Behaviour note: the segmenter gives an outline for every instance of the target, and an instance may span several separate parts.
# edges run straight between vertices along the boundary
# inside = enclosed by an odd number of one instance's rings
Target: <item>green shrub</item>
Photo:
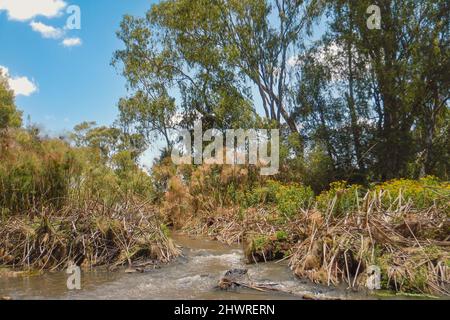
[[[292,184],[287,186],[281,185],[275,194],[276,200],[276,205],[279,212],[289,217],[293,216],[299,212],[300,208],[308,208],[311,204],[314,197],[314,194],[311,188],[298,184]]]
[[[269,188],[267,187],[257,187],[249,191],[246,191],[243,196],[240,200],[239,202],[243,207],[248,208],[257,206],[261,204],[273,203],[275,201],[270,201],[268,198],[269,192]]]
[[[79,167],[76,160],[74,151],[65,143],[59,140],[50,140],[40,141],[35,139],[30,135],[22,131],[13,136],[7,137],[14,143],[6,151],[0,155],[0,207],[4,213],[6,208],[9,212],[20,212],[44,206],[60,207],[66,199],[74,176],[80,174]]]
[[[331,183],[330,190],[322,192],[320,195],[316,197],[316,201],[318,209],[323,212],[327,212],[331,209],[331,213],[338,216],[358,209],[358,199],[361,199],[362,193],[361,195],[362,187],[358,185],[350,185],[349,187],[345,181],[339,181]]]
[[[429,176],[419,180],[397,179],[389,181],[375,187],[374,189],[378,192],[384,191],[382,199],[383,204],[387,207],[391,206],[395,201],[399,201],[401,196],[402,203],[411,202],[414,208],[419,209],[423,209],[428,208],[434,205],[441,206],[448,208],[450,199],[450,184],[447,182],[440,182],[437,178]]]
[[[49,207],[57,210],[65,204],[80,204],[87,200],[99,200],[106,203],[122,202],[134,196],[138,196],[149,199],[154,196],[154,188],[150,176],[140,169],[132,159],[130,153],[125,151],[117,153],[109,166],[102,158],[99,149],[90,147],[73,147],[68,143],[59,139],[48,139],[40,138],[32,132],[20,128],[9,132],[7,137],[0,138],[0,141],[9,146],[0,155],[0,212],[3,217],[18,213],[27,213]]]
[[[291,217],[298,213],[301,208],[308,208],[311,204],[314,198],[314,194],[311,188],[298,184],[292,184],[284,185],[280,182],[269,180],[264,186],[256,188],[246,193],[242,203],[246,208],[263,204],[273,204],[278,210],[278,211],[286,216]]]

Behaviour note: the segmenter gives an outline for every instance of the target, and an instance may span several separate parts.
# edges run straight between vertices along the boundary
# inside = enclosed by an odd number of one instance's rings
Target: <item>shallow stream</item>
[[[101,269],[82,273],[82,290],[69,291],[66,286],[67,274],[63,272],[47,273],[41,276],[8,278],[0,278],[0,296],[7,296],[13,299],[250,299],[300,299],[304,294],[332,297],[359,299],[371,298],[364,294],[323,287],[296,278],[289,269],[286,262],[277,263],[273,262],[250,265],[245,264],[243,253],[241,246],[227,246],[215,241],[199,237],[192,237],[174,234],[173,237],[176,243],[182,247],[183,255],[171,264],[143,273],[125,273],[124,270],[111,272]],[[262,292],[242,288],[230,291],[224,291],[217,289],[218,281],[226,271],[235,268],[248,269],[248,275],[252,282],[266,284],[276,284],[283,292]]]

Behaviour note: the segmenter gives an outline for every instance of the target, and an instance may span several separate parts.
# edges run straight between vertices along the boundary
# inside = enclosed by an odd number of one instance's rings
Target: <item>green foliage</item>
[[[91,130],[87,130],[86,136],[77,136],[91,142],[84,146],[74,147],[67,142],[57,139],[40,138],[34,132],[21,129],[16,129],[1,137],[1,141],[9,146],[0,155],[0,210],[3,216],[18,213],[25,213],[44,208],[52,208],[56,210],[69,203],[75,204],[94,199],[110,204],[136,196],[154,199],[154,189],[151,178],[137,166],[134,151],[130,150],[117,151],[112,142],[105,140],[100,144],[92,143],[98,140]],[[77,132],[81,132],[83,126],[79,126]],[[105,154],[106,149],[110,150]]]
[[[449,207],[450,191],[450,186],[448,182],[443,182],[436,178],[430,176],[418,180],[396,179],[374,186],[368,190],[374,193],[372,195],[378,197],[385,208],[390,209],[409,203],[411,207],[417,210],[426,209],[435,206],[448,211]],[[340,215],[361,209],[363,197],[366,190],[358,185],[348,185],[345,181],[332,182],[329,190],[321,193],[316,199],[318,209],[323,212],[330,212],[335,215]]]
[[[323,191],[320,195],[316,197],[317,208],[323,212],[329,212],[332,214],[337,216],[352,212],[358,209],[358,202],[361,198],[361,194],[362,188],[358,185],[352,185],[348,186],[346,181],[340,181],[331,183],[329,191]]]
[[[249,263],[262,262],[272,261],[286,257],[289,253],[288,247],[286,242],[287,238],[287,234],[283,231],[279,231],[271,237],[267,234],[248,234],[244,246],[244,253]]]
[[[288,239],[288,235],[286,231],[284,231],[280,230],[276,232],[275,235],[277,241],[286,241]]]
[[[336,179],[336,171],[332,160],[329,155],[328,156],[323,148],[318,146],[308,153],[304,161],[301,172],[302,172],[302,180],[304,184],[309,186],[313,189],[315,193],[319,193],[324,190],[326,190],[330,183]]]
[[[170,233],[171,235],[170,229],[166,226],[168,225],[163,224],[162,223],[160,227],[162,232],[166,238],[170,238]]]
[[[240,203],[246,208],[255,207],[261,204],[274,203],[276,199],[275,198],[275,192],[272,191],[274,190],[270,190],[268,186],[264,186],[262,187],[255,187],[255,188],[251,190],[247,190],[247,192],[245,192],[245,196],[241,199]]]
[[[7,128],[16,128],[21,126],[22,120],[22,112],[18,111],[16,108],[14,100],[14,95],[13,91],[9,87],[6,78],[2,75],[2,71],[0,69],[0,132]]]
[[[17,131],[6,139],[14,141],[14,145],[0,155],[0,185],[1,189],[0,202],[0,207],[12,212],[21,212],[35,207],[48,206],[60,207],[67,197],[73,181],[81,172],[79,163],[76,159],[76,153],[65,143],[59,140],[51,140],[39,141],[25,131]]]
[[[438,207],[445,206],[449,207],[450,193],[450,184],[447,182],[442,182],[435,177],[429,176],[419,180],[399,179],[389,181],[375,187],[376,192],[383,192],[382,200],[384,205],[388,207],[395,201],[400,201],[405,204],[410,201],[415,209],[425,209],[437,204]]]
[[[255,251],[259,251],[264,250],[264,249],[270,241],[267,236],[263,235],[259,235],[253,239],[253,247]]]
[[[300,211],[300,208],[308,208],[311,204],[314,198],[314,194],[311,188],[298,184],[290,184],[292,185],[282,186],[284,185],[279,186],[275,194],[277,210],[288,217],[292,217]]]
[[[311,205],[314,198],[314,194],[311,188],[300,184],[292,184],[284,185],[278,181],[269,180],[264,187],[258,187],[246,194],[245,205],[248,207],[260,204],[271,204],[275,205],[279,212],[288,217],[292,217],[299,212],[301,208],[306,209]]]

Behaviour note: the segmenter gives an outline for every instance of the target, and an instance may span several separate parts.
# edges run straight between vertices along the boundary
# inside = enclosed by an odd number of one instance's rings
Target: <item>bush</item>
[[[59,208],[67,198],[72,183],[75,177],[80,174],[80,166],[76,159],[75,152],[65,143],[59,140],[50,140],[40,141],[25,132],[15,132],[13,136],[8,137],[12,142],[8,149],[0,155],[0,186],[1,192],[0,205],[4,212],[6,208],[10,212],[21,212],[44,206]]]
[[[57,210],[66,204],[71,203],[75,204],[90,200],[99,200],[108,204],[124,201],[131,197],[137,196],[148,199],[154,197],[154,190],[151,178],[133,162],[128,152],[118,153],[114,158],[113,165],[108,165],[102,160],[99,150],[89,147],[74,148],[68,142],[57,139],[40,138],[32,132],[21,129],[10,130],[7,137],[0,138],[9,146],[0,155],[0,211],[3,216],[16,213],[28,213],[38,211],[45,207]]]
[[[311,188],[298,184],[286,185],[288,186],[281,185],[278,190],[275,196],[276,198],[276,205],[279,212],[289,217],[293,216],[299,212],[300,208],[308,208],[311,204],[314,197],[314,194]]]
[[[319,196],[316,197],[316,201],[318,209],[323,212],[328,212],[331,210],[332,215],[340,215],[357,210],[358,206],[358,199],[360,199],[362,187],[358,185],[352,185],[348,186],[346,181],[339,181],[331,183],[330,190],[322,192]]]
[[[291,217],[298,213],[301,208],[307,209],[311,204],[314,198],[314,194],[311,188],[296,183],[292,184],[284,185],[276,181],[268,181],[264,187],[259,187],[247,193],[246,200],[246,206],[249,207],[261,204],[271,204],[275,205],[278,211],[286,216]]]
[[[397,179],[386,182],[374,188],[377,192],[382,192],[382,202],[387,207],[391,206],[394,202],[402,201],[405,205],[409,200],[415,209],[424,209],[435,205],[439,207],[443,206],[448,208],[450,197],[450,184],[447,182],[441,182],[437,178],[429,176],[419,180]]]

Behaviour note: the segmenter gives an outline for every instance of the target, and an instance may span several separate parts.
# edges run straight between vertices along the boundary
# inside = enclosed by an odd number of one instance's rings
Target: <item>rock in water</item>
[[[246,269],[234,269],[227,271],[224,276],[220,279],[218,287],[223,290],[233,289],[239,286],[239,284],[243,279],[245,275],[247,275],[248,270]]]
[[[229,277],[238,278],[242,277],[248,273],[248,269],[233,269],[231,270],[230,270],[225,273],[225,277]]]

